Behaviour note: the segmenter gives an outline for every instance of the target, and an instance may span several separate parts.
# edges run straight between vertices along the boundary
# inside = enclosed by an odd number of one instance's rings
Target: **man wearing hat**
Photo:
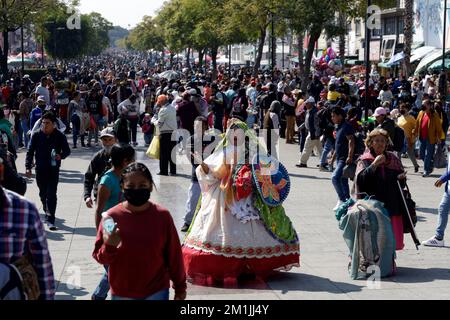
[[[103,147],[100,151],[96,153],[91,161],[89,166],[85,174],[84,187],[84,200],[88,208],[93,208],[92,191],[94,191],[94,200],[96,200],[98,187],[98,184],[103,173],[107,171],[111,167],[110,163],[110,155],[112,147],[117,143],[115,131],[111,127],[107,127],[101,131],[100,138]]]
[[[395,122],[387,116],[387,112],[385,108],[384,107],[380,107],[375,110],[373,117],[374,116],[378,125],[378,128],[383,129],[387,131],[392,142],[394,141],[395,135]]]
[[[30,129],[32,129],[37,121],[41,118],[46,108],[47,103],[46,105],[45,97],[43,96],[39,96],[37,100],[37,106],[31,111],[30,116]]]
[[[313,151],[314,148],[318,156],[322,154],[322,145],[320,139],[321,134],[321,130],[319,124],[318,110],[315,104],[315,100],[311,95],[305,102],[305,106],[307,111],[305,118],[305,127],[308,134],[306,140],[305,145],[300,161],[296,166],[300,168],[307,168],[307,162]]]

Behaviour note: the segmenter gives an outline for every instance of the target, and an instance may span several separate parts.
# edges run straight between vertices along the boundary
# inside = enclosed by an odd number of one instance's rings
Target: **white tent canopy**
[[[428,46],[422,46],[424,47],[420,47],[412,51],[410,61],[412,63],[419,60],[423,58],[434,51],[435,50],[441,50],[434,47]]]
[[[442,59],[442,49],[436,49],[431,52],[431,53],[427,55],[421,60],[416,69],[415,74],[418,74],[422,72],[425,72],[430,65],[437,60]],[[450,52],[450,50],[446,50],[446,56],[448,56]]]

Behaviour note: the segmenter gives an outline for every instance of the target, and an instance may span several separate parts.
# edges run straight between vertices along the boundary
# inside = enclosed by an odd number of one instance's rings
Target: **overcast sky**
[[[128,29],[133,27],[142,20],[143,16],[148,15],[154,15],[155,11],[161,7],[164,1],[165,0],[81,0],[80,9],[81,13],[89,13],[94,11],[100,13],[104,17],[115,25],[119,25]]]

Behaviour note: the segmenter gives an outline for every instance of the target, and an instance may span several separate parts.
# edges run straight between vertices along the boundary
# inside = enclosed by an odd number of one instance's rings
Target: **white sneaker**
[[[444,240],[438,240],[434,235],[433,237],[427,240],[422,242],[422,245],[432,247],[444,247]]]
[[[47,224],[48,228],[52,231],[56,231],[57,229],[55,225],[55,224],[48,222]]]
[[[337,211],[344,202],[343,202],[339,200],[336,205],[333,209],[333,211]]]

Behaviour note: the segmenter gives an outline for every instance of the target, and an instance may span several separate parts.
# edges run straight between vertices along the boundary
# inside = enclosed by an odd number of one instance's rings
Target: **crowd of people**
[[[311,156],[319,157],[318,171],[329,172],[338,199],[334,211],[340,211],[353,198],[370,197],[382,202],[389,214],[396,250],[404,248],[404,208],[397,182],[406,187],[406,171],[401,159],[409,157],[417,174],[420,168],[418,158],[423,162],[423,177],[429,177],[445,149],[445,143],[449,126],[446,98],[438,93],[439,76],[409,77],[371,77],[369,91],[365,92],[365,76],[343,72],[339,78],[312,75],[307,90],[302,91],[302,80],[296,71],[282,70],[254,76],[247,67],[229,71],[219,67],[216,80],[213,73],[195,69],[168,72],[166,77],[159,76],[163,69],[139,54],[107,54],[69,65],[56,73],[43,76],[36,85],[28,75],[14,77],[1,87],[0,131],[1,153],[0,172],[3,213],[0,217],[0,231],[6,230],[6,251],[0,252],[0,261],[6,265],[31,255],[41,299],[52,299],[55,288],[52,268],[43,226],[36,206],[17,194],[25,195],[26,182],[19,174],[15,163],[18,151],[26,152],[26,176],[31,179],[33,168],[49,231],[56,231],[57,191],[61,164],[75,149],[102,147],[94,156],[85,174],[83,197],[87,207],[94,209],[97,234],[93,258],[104,266],[105,272],[92,296],[92,300],[105,300],[110,290],[112,299],[167,300],[172,280],[176,299],[186,299],[186,278],[202,278],[215,281],[246,276],[265,277],[274,270],[287,270],[300,265],[300,245],[298,236],[282,206],[289,192],[290,183],[286,168],[279,161],[279,143],[300,144],[298,168],[306,168]],[[188,234],[181,245],[171,214],[165,208],[149,200],[153,187],[153,175],[143,163],[136,162],[135,151],[141,134],[148,150],[158,148],[159,176],[177,175],[177,163],[174,151],[184,151],[192,163],[192,180],[187,196],[185,218],[181,231]],[[422,244],[432,246],[442,246],[449,208],[448,173],[435,182],[436,187],[446,184],[445,192],[439,211],[437,234]],[[247,144],[239,144],[233,134],[240,130],[258,147],[258,157],[252,158]],[[14,270],[0,271],[0,287],[13,278]],[[1,290],[0,298],[18,298],[19,290]],[[18,226],[19,236],[8,235],[9,226]],[[215,141],[213,152],[205,157],[204,150]],[[367,94],[369,103],[367,115],[364,103]],[[256,139],[256,135],[263,135],[265,144]],[[349,180],[354,180],[354,188],[350,188]],[[262,174],[267,165],[272,169]]]

